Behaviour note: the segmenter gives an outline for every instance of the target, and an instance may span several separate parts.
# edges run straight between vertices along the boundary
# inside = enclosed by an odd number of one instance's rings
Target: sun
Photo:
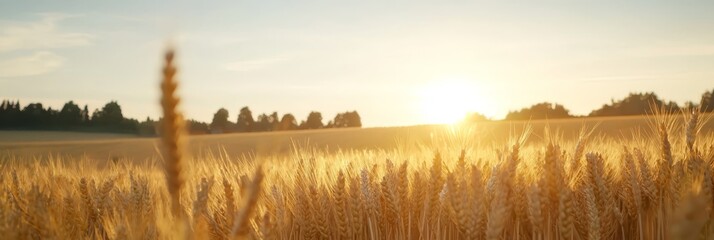
[[[479,88],[474,80],[462,79],[445,79],[432,82],[421,87],[418,91],[419,100],[418,107],[423,122],[429,124],[450,124],[457,123],[464,119],[467,113],[474,112],[478,112],[487,116],[493,116],[494,106],[490,101],[490,97],[483,88]]]

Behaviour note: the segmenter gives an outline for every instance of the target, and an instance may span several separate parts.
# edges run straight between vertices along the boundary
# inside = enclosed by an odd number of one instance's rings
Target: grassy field
[[[215,154],[224,153],[233,157],[245,155],[250,156],[281,155],[291,152],[294,145],[302,147],[314,147],[327,151],[348,150],[360,150],[393,149],[400,145],[431,145],[433,141],[440,141],[452,131],[467,131],[473,140],[484,144],[503,143],[512,135],[523,131],[525,124],[533,127],[534,131],[529,141],[542,140],[547,125],[551,130],[560,132],[563,139],[575,139],[582,128],[596,128],[594,137],[631,138],[633,132],[640,131],[644,134],[648,128],[648,118],[641,116],[626,117],[545,120],[525,122],[486,122],[468,126],[452,126],[440,125],[378,128],[313,130],[285,132],[228,134],[191,136],[188,140],[188,149],[194,155],[205,155],[207,151]],[[140,160],[157,157],[156,145],[160,142],[155,138],[138,138],[131,135],[86,133],[27,131],[0,131],[0,153],[10,154],[19,157],[36,157],[53,155],[73,158],[82,157],[98,160],[121,158]],[[714,127],[714,123],[710,122],[703,126],[704,132],[710,132]]]

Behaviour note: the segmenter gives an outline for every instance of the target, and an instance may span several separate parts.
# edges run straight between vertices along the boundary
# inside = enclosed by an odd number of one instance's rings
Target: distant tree
[[[7,112],[9,108],[9,103],[7,100],[3,100],[1,104],[0,105],[0,129],[5,128],[7,125],[7,120],[8,122],[7,116]]]
[[[122,112],[120,105],[115,101],[111,101],[105,105],[102,109],[93,113],[92,120],[95,123],[101,126],[114,127],[120,126],[124,118]]]
[[[187,130],[190,134],[194,135],[201,134],[206,134],[210,133],[210,129],[208,124],[206,123],[191,119],[190,119],[186,121],[186,124]]]
[[[285,131],[294,130],[298,129],[297,120],[292,114],[289,113],[284,115],[283,116],[280,121],[279,125],[278,130]]]
[[[714,112],[714,90],[710,91],[706,91],[702,96],[700,102],[701,110],[704,112]]]
[[[22,120],[20,125],[23,127],[35,128],[40,127],[47,124],[50,119],[49,112],[45,109],[41,103],[30,103],[26,107],[22,109],[21,116],[21,120]]]
[[[229,111],[224,108],[220,108],[214,115],[210,127],[213,132],[225,132],[228,130],[229,124],[228,117],[229,119]]]
[[[123,132],[124,133],[138,133],[139,127],[139,121],[135,119],[125,119],[123,116],[121,106],[115,101],[111,101],[104,106],[101,110],[95,110],[92,115],[91,122],[95,131]]]
[[[158,122],[151,119],[151,118],[147,117],[145,121],[139,123],[138,128],[138,135],[143,136],[155,136],[159,134],[158,129],[158,125],[157,127]]]
[[[519,120],[542,119],[549,119],[566,118],[573,117],[569,114],[569,110],[565,109],[562,105],[545,102],[534,105],[528,108],[521,109],[520,111],[513,111],[508,113],[505,119],[508,120]]]
[[[611,103],[603,105],[602,107],[591,112],[588,116],[613,116],[636,115],[640,115],[651,114],[653,107],[657,109],[663,108],[669,112],[680,110],[679,106],[673,102],[666,102],[662,100],[655,94],[651,92],[646,93],[631,93],[625,98],[619,101],[611,100]]]
[[[270,124],[270,131],[275,131],[279,129],[280,121],[280,119],[277,112],[273,112],[270,116],[269,120]]]
[[[58,119],[60,125],[64,128],[72,127],[80,125],[83,121],[82,111],[79,106],[72,101],[68,101],[70,102],[65,103],[59,113]]]
[[[22,112],[21,110],[19,101],[14,102],[8,101],[4,112],[4,118],[5,120],[3,125],[8,128],[14,128],[18,126],[22,123]]]
[[[269,116],[265,114],[260,114],[257,119],[254,123],[251,131],[257,132],[261,132],[270,131],[271,127],[270,116]]]
[[[301,129],[319,129],[324,127],[323,123],[322,122],[322,116],[320,112],[312,111],[308,116],[306,121],[301,124]]]
[[[82,121],[84,124],[88,124],[90,121],[89,113],[87,104],[86,106],[85,104],[84,107],[81,113],[82,117]]]
[[[480,113],[476,112],[470,112],[472,113],[467,113],[463,121],[465,123],[474,123],[478,122],[489,121],[489,119],[484,115]]]
[[[360,127],[362,126],[361,119],[359,115],[356,111],[353,111],[351,112],[338,113],[333,120],[328,123],[329,128],[330,127],[340,128],[355,127]]]
[[[241,109],[236,123],[237,125],[237,131],[240,132],[248,132],[252,130],[254,124],[254,120],[252,116],[252,113],[248,107],[247,106],[242,108]]]

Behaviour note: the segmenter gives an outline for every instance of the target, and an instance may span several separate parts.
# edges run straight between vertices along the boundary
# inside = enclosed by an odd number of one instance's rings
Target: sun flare
[[[487,116],[492,117],[495,109],[494,104],[490,101],[490,97],[484,89],[477,86],[473,80],[461,79],[444,79],[433,82],[422,87],[419,91],[420,102],[418,106],[422,118],[425,123],[442,124],[452,124],[463,120],[467,113],[474,112],[478,112]]]

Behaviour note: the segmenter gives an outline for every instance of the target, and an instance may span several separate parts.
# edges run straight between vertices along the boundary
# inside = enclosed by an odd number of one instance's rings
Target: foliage
[[[241,107],[236,124],[236,130],[239,132],[249,132],[253,130],[255,122],[253,118],[251,110],[247,106],[242,108]]]
[[[565,109],[562,105],[545,102],[534,105],[528,108],[521,109],[520,111],[514,111],[508,113],[505,119],[508,120],[520,120],[543,119],[549,119],[568,118],[573,116],[569,114],[569,110]]]
[[[314,112],[310,112],[307,118],[307,120],[302,122],[299,127],[301,129],[320,129],[324,127],[323,123],[322,122],[323,119],[321,114],[322,113],[313,111]]]
[[[298,129],[297,120],[294,116],[294,115],[288,113],[288,114],[283,115],[278,126],[278,130],[284,130],[282,131],[289,130],[294,130]]]
[[[328,127],[337,128],[360,127],[362,126],[361,119],[359,115],[360,114],[355,111],[348,112],[350,111],[342,113],[338,113],[334,118],[328,125]]]
[[[714,112],[714,90],[710,91],[706,91],[702,96],[700,102],[700,104],[702,111],[707,112]]]
[[[124,118],[121,110],[121,106],[115,101],[109,102],[100,110],[95,110],[90,119],[87,105],[82,109],[72,101],[65,103],[60,111],[55,110],[51,108],[46,108],[40,103],[31,103],[21,109],[19,102],[3,101],[0,105],[0,129],[42,130],[63,130],[86,131],[118,132],[127,133],[138,133],[139,122],[133,119]]]
[[[655,94],[651,92],[646,93],[631,93],[625,98],[619,101],[611,100],[611,104],[605,104],[599,109],[592,111],[588,116],[615,116],[638,115],[652,114],[651,109],[658,109],[663,108],[669,111],[679,110],[679,106],[674,102],[666,102],[662,100]]]
[[[230,129],[230,124],[231,124],[228,119],[229,117],[229,112],[225,108],[221,108],[214,114],[213,119],[210,125],[210,129],[215,133],[219,133],[226,132]]]

